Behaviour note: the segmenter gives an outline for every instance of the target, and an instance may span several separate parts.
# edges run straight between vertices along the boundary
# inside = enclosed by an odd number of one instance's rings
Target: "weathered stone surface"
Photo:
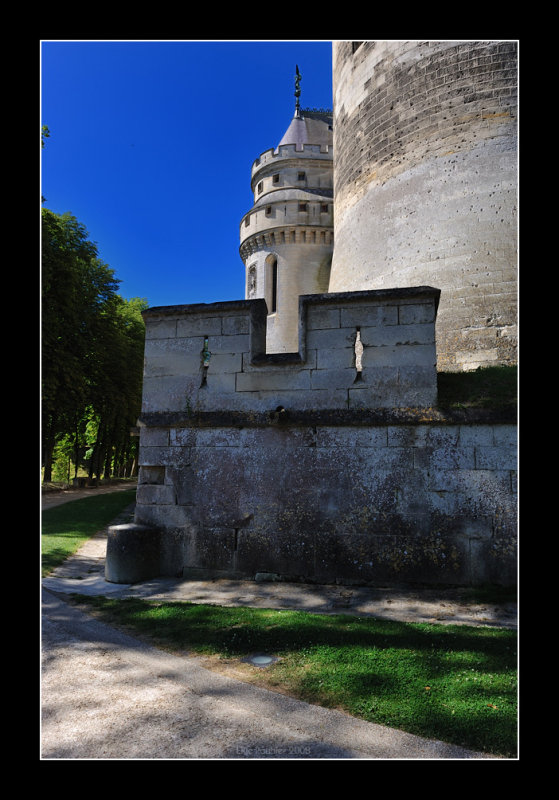
[[[161,530],[159,570],[166,575],[252,577],[263,572],[292,580],[362,583],[388,582],[445,583],[515,582],[516,421],[489,412],[436,409],[435,327],[438,292],[428,287],[415,288],[302,297],[300,305],[300,345],[298,353],[268,354],[257,348],[265,341],[261,300],[157,309],[145,313],[147,329],[169,322],[166,332],[192,330],[192,339],[180,337],[180,346],[147,338],[143,412],[140,418],[140,473],[135,522]],[[199,331],[210,330],[207,378],[202,387],[200,365],[193,357],[200,345]],[[357,370],[355,341],[358,328],[363,346],[361,369]],[[155,378],[153,361],[177,371]]]
[[[129,584],[161,575],[160,555],[161,551],[161,537],[158,529],[136,523],[128,523],[109,527],[108,532],[105,568],[105,578],[108,582]]]
[[[277,427],[199,429],[189,451],[189,467],[165,465],[165,484],[172,485],[181,504],[173,508],[163,504],[139,505],[142,520],[167,528],[176,537],[177,526],[188,530],[189,547],[182,550],[185,561],[168,566],[171,573],[184,567],[185,574],[247,576],[262,572],[319,582],[403,582],[465,584],[485,582],[514,583],[516,558],[516,509],[514,455],[516,436],[515,425],[458,425],[414,424],[391,426],[302,426],[289,424]]]
[[[301,296],[299,304],[299,350],[295,353],[267,353],[263,350],[266,328],[265,306],[261,300],[156,308],[144,313],[147,331],[156,330],[146,341],[142,414],[183,411],[189,415],[221,411],[270,412],[280,405],[289,410],[337,409],[357,407],[413,407],[432,404],[436,399],[436,375],[435,322],[439,293],[437,289],[422,287],[336,294]],[[362,353],[359,371],[357,367],[356,341],[359,332],[361,337]]]
[[[428,284],[441,288],[437,346],[439,370],[470,370],[487,364],[516,363],[517,243],[517,42],[511,41],[397,41],[358,42],[338,41],[333,46],[335,244],[329,289],[334,291]]]

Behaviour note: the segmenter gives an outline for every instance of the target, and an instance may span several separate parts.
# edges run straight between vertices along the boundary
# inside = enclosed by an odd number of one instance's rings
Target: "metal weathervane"
[[[296,115],[299,115],[300,107],[299,100],[301,93],[300,86],[300,82],[302,77],[299,71],[298,65],[296,65],[295,86],[295,91],[294,96],[295,94],[296,102],[295,107]]]

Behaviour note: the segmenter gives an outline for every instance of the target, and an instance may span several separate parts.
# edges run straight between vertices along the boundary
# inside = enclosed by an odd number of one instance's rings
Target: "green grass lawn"
[[[136,488],[128,490],[102,494],[68,502],[42,512],[42,577],[47,575],[80,547],[82,543],[106,526],[135,499]]]
[[[82,606],[107,622],[148,639],[163,649],[213,657],[212,667],[224,670],[234,664],[236,677],[324,707],[341,709],[359,718],[480,751],[511,758],[516,757],[517,711],[516,672],[516,633],[509,630],[480,627],[413,624],[344,615],[329,616],[296,611],[222,607],[184,603],[151,602],[143,600],[75,596]],[[260,652],[278,657],[277,662],[262,670],[242,661],[249,655]]]
[[[470,372],[438,373],[437,377],[438,391],[438,405],[442,408],[457,408],[504,409],[515,409],[517,405],[518,383],[517,366],[494,366],[476,369]]]

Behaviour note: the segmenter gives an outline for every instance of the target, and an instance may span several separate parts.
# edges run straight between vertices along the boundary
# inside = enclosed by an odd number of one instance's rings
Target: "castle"
[[[330,583],[513,584],[516,578],[516,421],[496,413],[444,412],[437,408],[437,369],[466,370],[480,365],[516,363],[515,91],[515,42],[338,42],[333,44],[334,114],[300,108],[297,68],[295,114],[278,144],[258,157],[251,168],[254,204],[241,221],[240,253],[247,271],[245,300],[147,309],[139,481],[134,524],[110,529],[107,551],[106,580],[128,583],[156,575],[283,579]]]

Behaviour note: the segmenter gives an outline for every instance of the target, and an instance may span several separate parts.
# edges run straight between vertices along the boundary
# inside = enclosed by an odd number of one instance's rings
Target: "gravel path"
[[[487,756],[361,721],[340,712],[313,706],[207,670],[196,657],[171,655],[155,649],[89,617],[45,590],[43,600],[42,759],[236,759],[473,759]]]
[[[41,758],[74,760],[109,759],[125,760],[198,759],[406,759],[485,759],[489,756],[358,720],[344,713],[313,706],[207,669],[198,657],[165,653],[98,621],[63,601],[65,592],[182,599],[191,601],[306,608],[325,612],[368,613],[391,616],[432,617],[434,607],[421,605],[416,598],[403,599],[407,607],[398,607],[397,597],[362,598],[357,589],[235,582],[189,582],[160,579],[129,587],[104,582],[104,556],[107,532],[100,532],[43,582],[42,617],[42,725]],[[496,610],[488,624],[516,625],[515,610]],[[442,622],[458,622],[455,606],[439,604],[437,613]],[[488,609],[474,609],[474,615],[460,620],[465,624],[479,624]],[[65,502],[85,495],[75,490],[57,499]]]
[[[95,495],[123,491],[136,488],[136,482],[130,481],[123,481],[121,482],[80,489],[71,488],[45,492],[41,496],[42,510],[50,508],[75,500]]]

